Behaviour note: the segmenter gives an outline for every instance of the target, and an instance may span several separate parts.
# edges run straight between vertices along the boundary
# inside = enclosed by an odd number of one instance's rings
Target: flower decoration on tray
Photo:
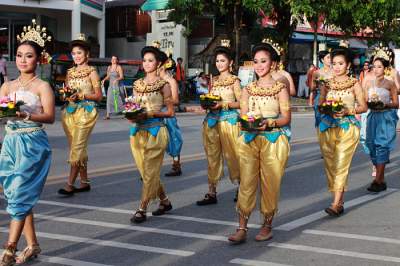
[[[263,120],[262,116],[254,114],[255,113],[249,112],[245,115],[241,115],[239,119],[242,129],[246,131],[257,131],[259,127],[263,126],[261,124]]]
[[[16,117],[16,112],[19,111],[21,106],[25,104],[24,103],[23,101],[16,101],[15,96],[13,101],[9,96],[5,96],[0,98],[0,118],[11,117]]]
[[[125,99],[124,110],[121,112],[124,114],[126,118],[131,120],[135,119],[138,115],[139,114],[144,112],[145,110],[137,101],[135,97],[131,96],[129,96],[129,97]]]
[[[76,91],[78,90],[69,87],[67,86],[63,86],[59,91],[60,96],[61,100],[61,101],[65,102],[70,101],[70,97],[78,92]]]
[[[322,76],[319,76],[315,81],[319,87],[320,86],[327,85],[325,84],[329,81]]]
[[[333,98],[327,98],[319,107],[319,111],[324,114],[333,115],[336,113],[339,113],[343,111],[345,107],[343,101],[339,98],[338,100]]]
[[[221,98],[219,95],[215,95],[210,93],[206,94],[204,94],[200,95],[200,103],[202,107],[202,108],[206,109],[210,109],[210,108],[215,106],[220,100],[221,102]]]
[[[382,102],[378,94],[374,93],[369,97],[368,103],[367,101],[368,108],[370,108],[372,110],[383,110],[385,109],[385,105],[384,102]]]

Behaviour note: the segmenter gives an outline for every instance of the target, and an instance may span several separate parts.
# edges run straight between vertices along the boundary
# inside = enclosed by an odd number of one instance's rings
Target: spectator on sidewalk
[[[6,60],[3,56],[0,50],[0,86],[4,83],[8,81],[7,71],[6,66]]]

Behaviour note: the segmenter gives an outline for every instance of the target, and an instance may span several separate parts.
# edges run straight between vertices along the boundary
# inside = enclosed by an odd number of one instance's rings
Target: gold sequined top
[[[164,80],[158,80],[151,84],[146,84],[144,79],[140,79],[134,82],[134,90],[139,103],[148,111],[157,112],[161,111],[165,101],[162,91],[163,87],[168,83]]]
[[[224,79],[220,78],[220,76],[214,77],[213,80],[211,91],[211,93],[215,95],[219,95],[221,98],[223,103],[228,103],[235,102],[239,100],[237,97],[239,97],[240,93],[240,87],[238,87],[234,86],[235,82],[240,79],[238,77],[234,75],[230,75],[230,76]]]
[[[96,71],[95,67],[89,66],[78,70],[76,67],[69,68],[67,74],[68,86],[78,91],[78,93],[91,94],[95,93],[94,92],[94,88],[98,87],[99,89],[100,85],[99,81],[93,82],[90,78],[90,74],[94,71]]]
[[[349,78],[343,81],[338,81],[334,78],[327,82],[327,88],[328,90],[326,98],[332,98],[337,100],[341,99],[343,102],[346,108],[350,109],[354,109],[355,107],[356,98],[353,87],[357,83],[357,79],[353,78]]]
[[[249,95],[248,101],[248,105],[249,111],[257,115],[262,115],[263,118],[277,117],[281,113],[279,100],[278,95],[281,91],[281,90],[286,89],[286,85],[278,81],[276,81],[273,86],[265,88],[258,86],[256,82],[250,83],[246,88]]]

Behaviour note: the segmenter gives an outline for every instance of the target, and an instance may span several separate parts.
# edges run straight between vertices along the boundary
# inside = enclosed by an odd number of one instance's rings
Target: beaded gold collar
[[[330,79],[327,83],[327,87],[332,90],[346,90],[351,88],[357,83],[357,79],[350,77],[349,78],[343,81],[338,81],[334,78]]]
[[[279,93],[281,90],[286,88],[286,85],[278,81],[275,82],[273,86],[264,88],[257,85],[256,81],[251,83],[247,86],[247,90],[250,95],[255,96],[273,96]]]
[[[143,93],[148,93],[158,91],[162,89],[167,82],[164,80],[160,79],[150,84],[145,83],[144,79],[143,78],[134,82],[134,89],[136,92]]]
[[[94,70],[95,72],[95,68],[91,66],[89,66],[84,68],[78,69],[75,67],[70,68],[68,71],[68,78],[73,79],[82,79],[88,77]]]
[[[213,87],[222,87],[229,86],[233,85],[236,81],[240,79],[238,77],[234,75],[230,75],[230,76],[224,79],[221,79],[220,76],[214,77],[213,80]]]

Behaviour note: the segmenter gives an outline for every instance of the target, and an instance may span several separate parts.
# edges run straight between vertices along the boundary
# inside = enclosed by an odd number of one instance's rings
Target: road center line
[[[276,230],[290,231],[300,227],[316,221],[321,219],[327,216],[327,214],[323,211],[319,211],[314,213],[287,223],[274,228]],[[380,198],[395,192],[399,190],[397,189],[388,189],[387,191],[379,193],[380,194],[369,194],[356,198],[345,203],[344,206],[345,208],[349,208],[360,205],[367,202]]]
[[[237,258],[230,261],[229,262],[233,264],[247,265],[252,266],[289,266],[291,265],[275,263],[271,262],[267,262],[255,260],[250,260]]]
[[[329,236],[341,238],[353,239],[360,240],[364,240],[378,242],[393,244],[400,245],[400,239],[397,239],[389,238],[372,236],[355,234],[343,233],[334,232],[318,230],[304,230],[303,233],[308,234],[325,236]]]
[[[94,263],[78,260],[69,259],[60,257],[47,256],[43,255],[39,255],[35,260],[35,261],[39,261],[49,263],[65,265],[70,266],[111,266],[113,265],[104,264]],[[1,249],[0,248],[0,252],[2,252],[5,250]]]
[[[379,261],[394,262],[400,262],[400,257],[385,256],[376,254],[355,252],[342,250],[331,249],[315,247],[302,245],[298,245],[272,242],[274,243],[267,244],[269,247],[273,247],[294,250],[301,251],[305,251],[323,254],[328,254],[363,259]]]
[[[83,219],[74,218],[58,216],[54,216],[39,214],[35,213],[35,217],[39,219],[61,222],[79,224],[94,226],[98,226],[102,227],[134,231],[169,235],[181,237],[194,238],[207,240],[222,241],[227,241],[227,237],[225,236],[205,234],[193,233],[174,230],[154,228],[152,227],[136,226],[134,225],[105,222]],[[6,211],[0,210],[0,214],[8,214]]]

